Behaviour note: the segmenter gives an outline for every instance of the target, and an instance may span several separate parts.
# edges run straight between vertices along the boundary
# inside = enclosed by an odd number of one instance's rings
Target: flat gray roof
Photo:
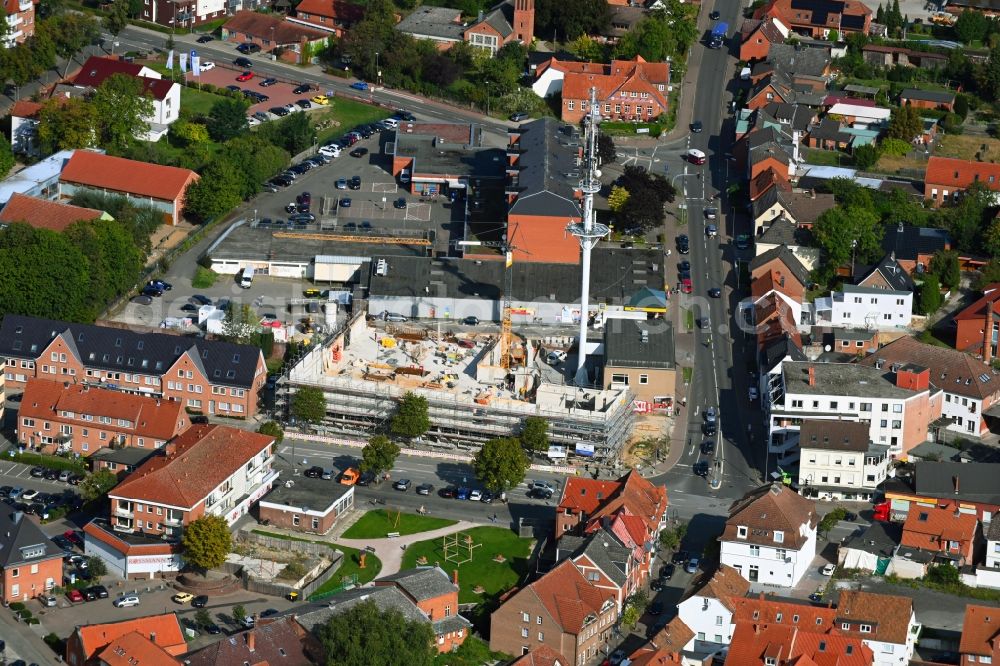
[[[428,37],[446,40],[461,41],[465,26],[460,22],[461,10],[444,7],[435,7],[421,6],[397,24],[395,28],[401,32],[413,35],[417,37]]]
[[[625,367],[670,369],[675,368],[674,338],[672,324],[664,319],[656,319],[648,321],[610,319],[605,322],[605,362],[607,367]]]
[[[292,486],[288,487],[285,483],[278,483],[261,501],[285,506],[294,509],[326,512],[347,493],[352,490],[353,486],[342,485],[335,480],[316,479],[300,476],[291,480]]]
[[[477,177],[482,178],[503,178],[506,166],[506,151],[496,148],[484,148],[472,145],[463,145],[445,141],[438,137],[417,134],[411,135],[396,133],[395,155],[402,157],[412,157],[414,161],[413,174],[424,174]]]
[[[890,399],[907,399],[917,394],[916,391],[900,388],[895,385],[895,374],[887,367],[882,369],[850,363],[829,363],[795,362],[788,361],[782,364],[786,394],[802,394],[848,396]],[[812,368],[815,375],[815,385],[809,386],[809,372]]]
[[[303,231],[301,237],[285,238],[275,236],[270,229],[259,227],[255,229],[243,225],[232,230],[228,235],[209,255],[216,260],[248,260],[310,263],[317,255],[325,255],[356,258],[366,260],[375,255],[425,256],[430,246],[347,242],[329,239],[332,232],[325,233],[319,232],[307,237]]]

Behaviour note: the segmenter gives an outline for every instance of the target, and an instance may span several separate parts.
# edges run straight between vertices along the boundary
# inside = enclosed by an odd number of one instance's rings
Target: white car
[[[138,606],[140,603],[139,597],[134,595],[126,595],[120,597],[113,602],[113,606],[120,608]]]
[[[567,352],[560,350],[548,352],[547,358],[549,365],[556,365],[566,360],[567,356]]]
[[[823,567],[821,571],[822,575],[827,576],[832,576],[836,569],[836,566],[832,564],[828,564]]]
[[[30,501],[39,495],[39,491],[33,489],[29,489],[24,491],[20,499],[24,501]]]
[[[332,145],[326,145],[320,148],[318,152],[329,157],[335,158],[340,156],[341,150],[339,146],[331,144]]]
[[[248,121],[248,125],[249,127],[253,127],[261,124],[261,121],[257,118],[253,116],[248,116],[247,121]]]
[[[201,71],[207,71],[215,68],[216,64],[211,61],[206,61],[201,63],[199,67]]]
[[[482,491],[478,490],[479,489],[475,489],[470,492],[469,497],[469,501],[481,501],[482,497]]]

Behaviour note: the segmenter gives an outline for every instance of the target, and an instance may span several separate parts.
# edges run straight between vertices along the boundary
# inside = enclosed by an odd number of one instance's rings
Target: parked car
[[[240,44],[235,48],[240,52],[246,54],[251,54],[256,53],[261,51],[260,45],[250,42],[245,42]]]
[[[449,499],[454,499],[457,493],[457,488],[453,486],[449,486],[441,489],[438,493],[439,497]]]
[[[148,286],[151,286],[162,291],[172,291],[172,284],[159,279],[155,279],[148,282]]]
[[[214,37],[211,35],[203,35],[198,37],[196,41],[197,43],[202,44],[214,41]]]
[[[362,186],[362,181],[360,176],[353,176],[349,182],[349,189],[356,190],[360,190]]]
[[[430,495],[434,488],[432,484],[428,483],[424,483],[416,487],[415,492],[420,495]]]
[[[130,299],[130,302],[140,305],[146,306],[151,305],[153,301],[152,297],[144,294],[140,294]]]
[[[541,487],[533,487],[528,491],[527,496],[530,498],[540,499],[544,500],[548,500],[552,498],[553,492],[552,490]]]
[[[269,87],[274,85],[278,82],[276,78],[268,77],[264,79],[258,84],[262,87]]]
[[[676,568],[674,564],[668,563],[660,567],[659,578],[662,580],[671,580]]]
[[[208,597],[205,595],[197,595],[193,600],[191,605],[195,608],[206,608],[208,601]]]
[[[405,492],[410,486],[412,482],[408,479],[400,479],[393,484],[393,488],[399,491]]]
[[[72,603],[78,603],[82,602],[86,599],[79,589],[70,589],[66,594],[68,600]]]
[[[720,12],[718,11],[711,11],[709,15],[710,20],[715,21],[719,19],[720,17]]]
[[[521,122],[529,118],[529,114],[525,112],[515,112],[508,117],[513,122]]]
[[[216,68],[216,64],[212,61],[200,62],[199,67],[201,71],[208,71]]]
[[[106,587],[102,585],[95,585],[88,589],[92,591],[97,598],[102,599],[108,598],[109,593]]]
[[[692,556],[685,565],[685,571],[688,573],[693,573],[697,572],[700,563],[700,559],[696,556]]]
[[[395,200],[393,205],[395,209],[403,210],[407,208],[407,203],[406,198],[400,197]]]
[[[282,106],[278,106],[269,108],[269,112],[279,117],[283,117],[288,116],[290,112],[286,108]]]
[[[368,149],[363,147],[358,147],[349,152],[352,157],[359,158],[363,157],[368,154]]]
[[[138,596],[134,595],[123,595],[115,600],[113,603],[114,607],[120,608],[131,607],[140,605],[140,600]]]
[[[312,466],[303,473],[304,476],[308,478],[321,478],[323,473],[323,468],[318,466]]]
[[[473,501],[481,501],[482,497],[482,491],[478,489],[473,489],[469,494],[468,500]]]
[[[293,94],[297,95],[302,94],[309,92],[313,87],[309,84],[300,84],[293,89]]]
[[[470,490],[468,487],[462,486],[457,489],[456,495],[456,499],[461,500],[469,500]]]
[[[832,564],[827,564],[822,567],[821,572],[822,576],[832,576],[836,569],[836,565]]]
[[[237,76],[236,81],[241,82],[245,82],[251,80],[254,76],[252,71],[247,70],[243,72]]]
[[[307,99],[301,99],[296,101],[296,104],[302,109],[311,109],[312,105],[311,101]]]

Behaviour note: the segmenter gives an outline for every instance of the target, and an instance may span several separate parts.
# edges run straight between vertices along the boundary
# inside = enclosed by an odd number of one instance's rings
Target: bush
[[[50,632],[43,637],[43,641],[58,655],[63,655],[65,652],[65,645],[63,640],[54,632]]]
[[[883,154],[892,156],[901,157],[909,153],[914,148],[907,142],[899,139],[887,138],[881,144],[881,150]]]
[[[14,602],[9,605],[10,610],[16,613],[21,611],[26,608],[25,604],[21,602]]]
[[[86,473],[86,468],[83,463],[67,458],[31,453],[21,453],[7,454],[6,459],[32,466],[38,466],[61,471],[66,470],[77,473],[82,475]]]
[[[930,567],[927,574],[927,580],[932,583],[945,586],[951,586],[959,583],[960,576],[957,568],[948,564],[943,564]]]
[[[211,270],[197,265],[194,278],[192,280],[192,288],[203,289],[212,287],[218,278],[218,274]]]

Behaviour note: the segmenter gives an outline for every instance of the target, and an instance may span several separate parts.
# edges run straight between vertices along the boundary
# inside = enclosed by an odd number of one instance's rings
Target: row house
[[[565,72],[562,87],[562,104],[561,119],[566,122],[579,123],[588,112],[592,88],[597,90],[597,103],[604,119],[622,121],[652,121],[667,111],[670,86],[670,62],[649,63],[639,55],[630,60],[614,60],[599,73],[571,70]]]
[[[778,44],[771,46],[767,59],[754,63],[751,67],[751,81],[755,83],[765,76],[775,72],[782,74],[794,85],[803,90],[809,89],[825,94],[827,82],[832,72],[832,60],[831,49],[827,44],[821,47],[811,46],[800,42],[795,44]]]
[[[977,664],[989,665],[1000,659],[1000,642],[996,639],[1000,631],[1000,612],[996,607],[968,604],[965,609],[959,646],[960,660],[960,666],[970,666]]]
[[[221,515],[230,525],[247,512],[250,507],[269,490],[279,475],[274,468],[274,437],[220,425],[195,425],[160,449],[161,454],[151,457],[109,493],[112,528],[117,531],[163,538],[170,542],[180,538],[184,526],[204,515]]]
[[[874,66],[888,68],[898,65],[906,67],[914,67],[927,70],[936,70],[946,66],[949,57],[943,53],[918,50],[904,47],[888,46],[880,44],[866,44],[862,49],[862,55],[866,62]]]
[[[588,535],[605,528],[614,532],[625,547],[641,549],[642,561],[637,574],[641,578],[648,576],[651,570],[659,535],[666,525],[668,502],[666,487],[654,485],[633,469],[616,481],[602,481],[581,477],[570,478],[564,486],[556,511],[555,537],[557,541],[567,534]]]
[[[898,264],[910,275],[920,274],[926,271],[934,255],[952,249],[954,244],[947,230],[938,228],[918,227],[900,222],[893,228],[886,228],[883,235],[882,246],[884,252],[893,256]]]
[[[161,658],[163,654],[177,658],[189,651],[177,614],[170,612],[114,622],[86,624],[79,624],[66,640],[65,662],[71,666],[96,666],[106,664],[115,664],[134,663],[128,661],[114,660],[103,654],[108,647],[129,636],[138,636],[147,639],[160,653],[152,656],[148,648],[144,656],[150,658],[140,660],[138,654],[132,655],[135,664],[141,663],[156,664],[171,663]],[[160,659],[152,658],[161,655]]]
[[[808,271],[796,257],[788,247],[781,246],[753,257],[749,265],[753,305],[758,305],[763,298],[772,294],[778,295],[792,312],[792,320],[796,326],[802,321],[803,302],[805,301],[806,290],[810,282]],[[754,322],[758,325],[763,324],[757,317]]]
[[[752,314],[753,330],[755,334],[758,351],[763,353],[773,345],[782,341],[787,341],[796,348],[802,348],[802,337],[799,331],[795,312],[791,306],[780,296],[775,291],[764,297],[754,304]]]
[[[351,26],[363,19],[365,11],[362,5],[353,3],[346,0],[304,0],[296,6],[295,15],[289,17],[288,21],[330,34],[338,38],[342,37]]]
[[[282,16],[262,13],[255,11],[239,11],[225,22],[220,31],[221,38],[234,44],[252,43],[260,47],[262,52],[275,54],[280,60],[294,64],[310,65],[311,54],[327,45],[331,33],[295,23]]]
[[[624,539],[614,531],[603,527],[589,536],[565,535],[556,542],[556,561],[571,560],[591,584],[614,594],[620,611],[628,598],[640,590],[644,579],[642,575],[644,559],[643,546],[641,542],[637,544],[627,533]]]
[[[324,660],[323,649],[319,641],[305,630],[296,620],[294,616],[286,615],[267,622],[256,623],[252,628],[233,634],[229,640],[219,640],[184,655],[183,666],[237,666],[248,663],[257,665],[270,664],[280,664],[284,666],[310,666]]]
[[[805,226],[800,226],[786,218],[779,217],[768,224],[757,238],[754,246],[756,257],[785,246],[807,271],[811,272],[819,266],[820,258],[820,250],[815,245],[810,229]],[[776,195],[781,191],[772,190]]]
[[[901,106],[910,106],[920,109],[941,110],[953,112],[956,98],[956,93],[948,91],[938,91],[909,88],[901,91],[899,100]]]
[[[617,634],[618,606],[613,593],[591,584],[571,561],[566,560],[538,579],[515,592],[490,616],[490,650],[513,655],[525,655],[544,644],[567,658],[570,664],[581,666],[610,651],[612,641]]]
[[[764,407],[767,412],[769,434],[768,451],[778,456],[780,465],[799,459],[799,427],[805,419],[861,421],[868,423],[871,441],[877,444],[887,444],[892,457],[905,457],[909,450],[928,439],[931,424],[941,416],[943,391],[930,383],[930,370],[913,364],[880,368],[850,363],[820,363],[784,361],[779,373],[769,375],[769,382],[763,391]]]
[[[839,291],[834,291],[827,297],[817,298],[814,303],[815,319],[817,323],[835,326],[858,326],[878,328],[904,328],[910,325],[913,315],[913,292],[909,290],[901,290],[845,284]]]
[[[752,203],[764,195],[773,188],[786,192],[791,192],[793,188],[791,183],[787,175],[779,172],[772,168],[766,169],[750,180],[749,185],[749,198]]]
[[[981,462],[974,464],[959,462],[918,461],[912,464],[912,474],[905,471],[887,480],[884,486],[885,499],[890,503],[890,518],[895,521],[904,521],[911,512],[921,507],[936,507],[973,516],[984,525],[990,525],[993,517],[1000,509],[1000,492],[997,488],[996,480],[1000,474],[1000,464]]]
[[[471,623],[459,613],[457,571],[455,580],[451,579],[445,571],[438,566],[426,566],[402,571],[379,579],[373,582],[375,587],[394,586],[429,619],[435,636],[435,643],[439,653],[449,653],[459,648],[468,636],[471,628]]]
[[[971,304],[953,316],[956,331],[955,336],[955,348],[960,351],[976,354],[987,364],[998,355],[998,337],[1000,337],[1000,283],[993,283],[983,287],[983,295]]]
[[[753,211],[755,234],[759,236],[775,221],[783,219],[798,227],[811,227],[823,213],[835,207],[836,203],[833,195],[828,193],[818,193],[813,190],[786,192],[775,189],[753,203]]]
[[[1000,190],[1000,164],[933,156],[928,159],[924,179],[924,198],[930,201],[932,206],[936,207],[946,204],[957,202],[962,192],[974,183],[979,183],[987,189],[995,191]]]
[[[678,617],[674,617],[661,629],[654,634],[648,643],[634,651],[629,657],[629,666],[664,666],[668,664],[683,664],[685,647],[694,638],[694,632]]]
[[[979,561],[983,545],[980,524],[975,515],[936,506],[917,506],[909,511],[903,526],[901,546],[916,549],[933,554],[935,562],[952,564],[957,567],[971,565]]]
[[[985,413],[1000,401],[1000,379],[988,365],[966,353],[921,342],[911,336],[904,336],[880,348],[877,352],[866,357],[860,362],[870,366],[888,366],[912,363],[928,368],[932,382],[944,391],[944,400],[942,406],[942,417],[949,420],[946,429],[977,437],[990,433]]]
[[[81,384],[73,384],[43,379],[31,379],[27,383],[21,399],[16,431],[17,441],[22,447],[47,453],[70,453],[86,457],[104,448],[131,447],[157,449],[187,428],[190,422],[180,402],[122,392]]]
[[[869,34],[873,16],[873,11],[860,0],[769,0],[755,10],[753,18],[762,19],[769,17],[777,18],[795,32],[820,39],[827,39],[833,31],[841,37],[852,33]]]
[[[865,501],[875,496],[877,487],[887,478],[890,461],[887,444],[877,444],[871,441],[869,424],[857,421],[804,420],[800,425],[799,446],[800,454],[798,479],[802,493],[823,499]]]
[[[54,587],[62,585],[63,561],[63,552],[44,534],[36,523],[25,518],[24,513],[4,505],[0,513],[0,586],[0,600],[5,606],[14,602],[23,602],[51,592]]]
[[[750,582],[789,588],[796,586],[806,572],[811,567],[816,554],[818,515],[813,501],[798,494],[782,483],[774,483],[757,488],[732,504],[720,541],[720,563],[731,567]]]
[[[162,333],[141,333],[125,329],[74,323],[8,314],[0,325],[0,356],[7,359],[6,380],[8,390],[20,391],[33,378],[75,383],[176,401],[190,411],[244,418],[254,417],[257,410],[258,394],[266,379],[266,366],[260,349],[253,346],[185,337]]]
[[[922,627],[917,621],[911,598],[897,595],[878,594],[859,590],[842,590],[839,596],[836,608],[836,625],[844,635],[861,640],[872,651],[874,658],[871,666],[896,666],[909,663],[914,656],[915,647]]]

